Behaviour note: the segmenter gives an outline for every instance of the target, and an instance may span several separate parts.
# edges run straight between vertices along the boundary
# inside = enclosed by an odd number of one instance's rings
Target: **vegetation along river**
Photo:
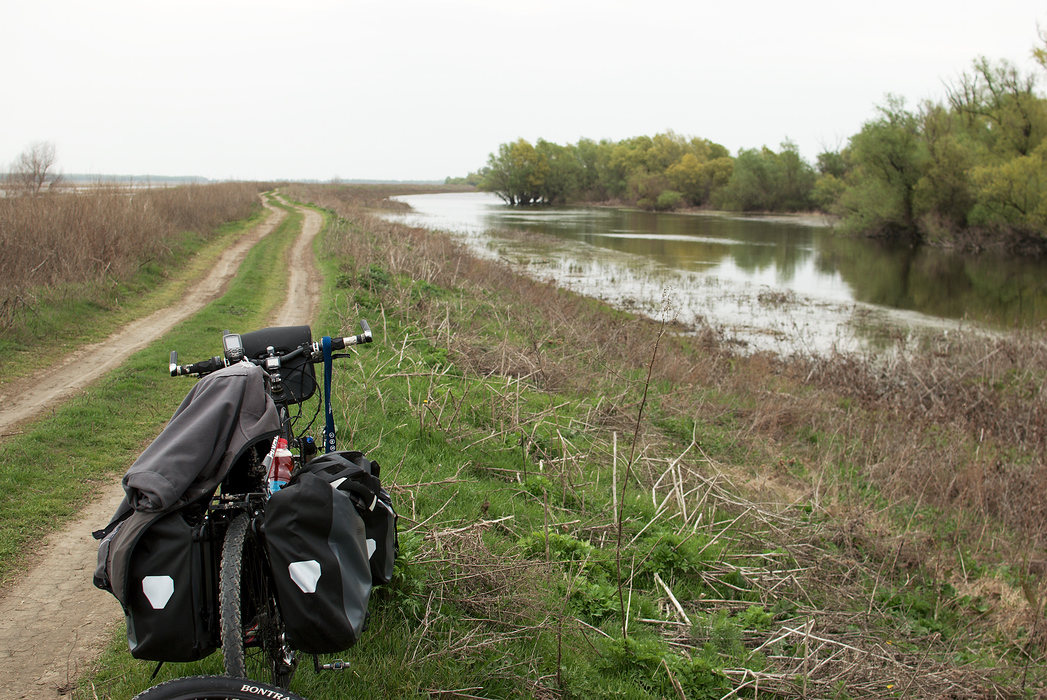
[[[412,207],[411,213],[389,216],[405,223],[448,231],[459,236],[477,253],[526,267],[532,275],[621,306],[690,324],[706,323],[746,348],[788,353],[869,350],[881,346],[884,338],[930,329],[981,328],[1039,328],[1047,318],[1047,263],[989,254],[965,255],[934,248],[890,247],[876,241],[835,236],[823,218],[764,217],[715,214],[668,214],[616,208],[545,207],[525,208],[507,206],[492,194],[464,193],[397,197]],[[545,234],[549,237],[502,237],[497,231],[508,229]]]

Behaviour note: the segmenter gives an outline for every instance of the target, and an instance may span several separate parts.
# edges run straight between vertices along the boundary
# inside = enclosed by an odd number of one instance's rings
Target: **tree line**
[[[1024,75],[1009,62],[978,58],[969,70],[947,87],[944,101],[927,100],[911,109],[903,99],[889,94],[871,119],[841,148],[822,151],[813,164],[802,158],[795,143],[785,140],[778,148],[742,149],[735,155],[713,141],[669,132],[619,141],[580,139],[576,144],[561,145],[540,139],[534,145],[523,139],[500,145],[480,171],[448,182],[472,184],[514,205],[554,204],[576,202],[617,202],[650,210],[669,211],[683,207],[776,212],[822,211],[839,217],[840,231],[907,240],[977,246],[992,242],[1031,243],[1047,249],[1047,99],[1036,91],[1037,75]],[[1047,36],[1041,36],[1043,46],[1033,50],[1034,59],[1047,70]]]

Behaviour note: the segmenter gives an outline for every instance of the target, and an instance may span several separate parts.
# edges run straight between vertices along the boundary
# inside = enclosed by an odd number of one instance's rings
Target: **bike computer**
[[[223,336],[223,344],[224,354],[227,360],[231,363],[240,362],[245,356],[244,346],[240,335],[226,332]]]

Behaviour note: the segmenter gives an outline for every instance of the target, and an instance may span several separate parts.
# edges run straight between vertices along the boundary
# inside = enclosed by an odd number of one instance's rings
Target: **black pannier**
[[[267,503],[264,532],[280,609],[291,646],[307,653],[329,653],[347,649],[355,643],[363,630],[372,583],[368,563],[363,522],[347,495],[331,487],[329,483],[314,474],[305,473],[274,494]]]
[[[398,553],[397,518],[389,495],[380,484],[380,464],[367,458],[363,453],[356,451],[336,451],[319,456],[306,466],[306,470],[315,473],[350,494],[365,524],[370,566],[374,585],[382,585],[391,582],[396,557]]]
[[[354,645],[365,626],[371,586],[390,581],[396,554],[396,516],[371,464],[361,453],[335,452],[314,459],[271,497],[266,507],[264,532],[281,612],[291,646],[305,653],[335,653]]]
[[[207,628],[203,567],[204,543],[194,540],[191,526],[183,516],[183,509],[165,513],[136,512],[106,529],[99,548],[98,566],[94,576],[95,585],[110,592],[120,601],[125,614],[128,642],[131,654],[138,659],[179,662],[193,661],[208,656],[217,647]]]

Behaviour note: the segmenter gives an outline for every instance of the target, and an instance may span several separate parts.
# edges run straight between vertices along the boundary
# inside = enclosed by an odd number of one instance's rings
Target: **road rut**
[[[118,480],[94,497],[78,518],[52,537],[34,556],[35,565],[0,594],[0,664],[4,669],[4,697],[22,700],[54,700],[68,693],[80,673],[88,669],[108,642],[111,627],[120,622],[119,603],[90,583],[96,562],[97,543],[89,533],[106,525],[124,495]],[[6,395],[20,397],[18,405],[8,407],[0,396],[0,434],[69,398],[159,336],[222,294],[251,248],[280,224],[287,212],[264,203],[271,212],[265,221],[222,254],[212,271],[177,305],[126,326],[107,340],[86,347],[58,365],[37,373],[34,377],[7,385]],[[304,225],[289,260],[288,300],[274,318],[274,326],[309,323],[319,303],[319,286],[311,244],[323,221],[315,211],[303,208]]]

